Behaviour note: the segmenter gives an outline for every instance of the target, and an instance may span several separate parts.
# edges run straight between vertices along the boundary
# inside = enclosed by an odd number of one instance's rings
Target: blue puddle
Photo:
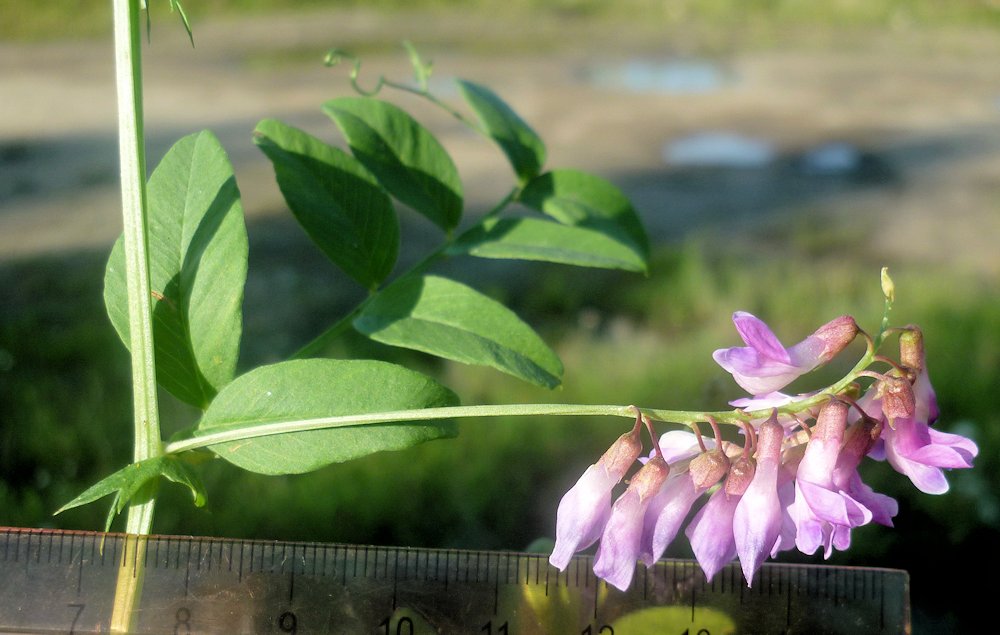
[[[667,164],[676,167],[723,168],[735,168],[742,169],[767,167],[776,159],[777,151],[774,144],[766,140],[730,132],[712,131],[697,133],[678,138],[666,144],[663,150],[663,157]]]
[[[701,94],[717,91],[736,82],[735,75],[713,62],[699,58],[685,59],[666,59],[665,60],[633,59],[619,64],[593,67],[587,71],[586,76],[589,83],[600,88],[623,90],[634,93],[682,94]]]

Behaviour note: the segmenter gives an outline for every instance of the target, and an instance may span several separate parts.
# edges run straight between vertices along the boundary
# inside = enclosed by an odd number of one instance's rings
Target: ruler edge
[[[478,549],[439,547],[424,547],[309,541],[281,540],[211,536],[199,536],[183,534],[149,534],[145,535],[87,530],[44,528],[25,528],[0,526],[0,537],[15,534],[74,538],[115,539],[131,545],[140,540],[151,541],[171,541],[200,542],[215,541],[286,547],[321,547],[333,549],[368,549],[423,552],[428,551],[459,554],[491,554],[547,560],[548,556],[544,553],[499,549]],[[911,581],[908,570],[888,567],[771,562],[761,564],[761,569],[809,570],[827,568],[831,570],[845,570],[853,572],[868,572],[903,577],[908,593]],[[653,565],[689,566],[693,563],[700,570],[696,560],[681,558],[661,558]],[[590,554],[577,554],[572,559],[578,562],[592,562],[594,556]],[[735,566],[735,560],[724,566]]]

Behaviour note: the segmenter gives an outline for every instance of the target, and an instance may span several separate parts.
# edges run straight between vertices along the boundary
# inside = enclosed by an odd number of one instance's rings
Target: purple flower
[[[743,455],[734,462],[730,468],[724,487],[718,489],[700,511],[694,517],[685,532],[691,544],[693,552],[709,581],[726,564],[737,556],[737,548],[734,533],[734,518],[737,507],[755,475],[756,468],[753,461],[749,458],[749,451],[746,447]]]
[[[820,546],[824,546],[824,556],[828,559],[834,549],[846,549],[850,540],[850,528],[866,524],[872,520],[872,512],[836,485],[833,476],[841,450],[847,423],[848,405],[840,401],[832,399],[822,407],[796,474],[795,489],[795,499],[790,510],[796,525],[796,547],[805,554],[813,554]]]
[[[590,466],[571,489],[562,497],[557,511],[556,542],[549,560],[552,565],[563,571],[576,551],[587,548],[599,539],[611,514],[611,491],[621,480],[629,468],[633,465],[641,451],[641,443],[639,438],[640,422],[638,421],[632,431],[623,435],[610,447],[596,464]]]
[[[708,501],[694,517],[685,532],[690,542],[695,556],[705,574],[708,581],[726,564],[737,556],[737,548],[734,539],[734,513],[741,499],[740,495],[730,495],[723,486],[711,495]]]
[[[621,590],[626,590],[631,582],[640,548],[644,518],[651,498],[659,491],[669,474],[669,467],[662,457],[654,457],[647,462],[631,480],[628,489],[614,502],[610,518],[606,524],[594,562],[594,571],[596,575]]]
[[[862,459],[870,450],[881,429],[881,424],[865,416],[847,431],[843,447],[837,460],[832,477],[833,484],[870,511],[872,515],[872,521],[889,527],[893,526],[892,519],[898,512],[898,502],[890,497],[873,491],[870,487],[863,483],[857,470]]]
[[[746,398],[737,399],[729,402],[732,406],[748,411],[763,410],[782,407],[806,396],[807,395],[790,395],[775,391],[768,393]]]
[[[721,449],[713,449],[696,455],[686,470],[676,475],[672,474],[656,496],[650,501],[645,517],[641,543],[642,549],[639,557],[647,566],[651,566],[658,560],[675,537],[695,501],[701,495],[724,475],[729,465]],[[700,449],[695,445],[695,452]]]
[[[788,348],[784,347],[768,326],[762,321],[749,313],[740,311],[733,314],[734,324],[747,346],[715,350],[713,354],[715,361],[733,376],[738,384],[753,395],[762,395],[779,390],[801,375],[830,360],[853,340],[859,329],[851,316],[841,316],[824,325],[804,340]]]
[[[726,475],[725,486],[716,489],[684,530],[708,581],[737,556],[749,587],[764,560],[792,547],[808,555],[822,547],[825,558],[850,546],[852,529],[873,521],[891,527],[899,506],[893,498],[876,492],[862,481],[858,469],[865,456],[887,460],[925,492],[940,493],[947,490],[943,469],[970,467],[979,449],[970,439],[930,428],[939,412],[926,369],[920,331],[907,326],[900,335],[900,361],[885,374],[865,370],[854,375],[877,379],[862,398],[852,399],[857,382],[836,395],[817,397],[818,393],[790,396],[777,392],[785,383],[831,358],[858,335],[857,325],[847,316],[835,319],[792,348],[784,348],[763,322],[744,312],[733,317],[747,347],[716,351],[715,357],[753,396],[730,403],[750,411],[738,412],[746,436],[742,456],[736,458],[736,446],[722,441],[715,418],[703,415],[713,425],[715,440],[702,440],[687,431],[666,432],[612,507],[611,494],[641,450],[638,440],[640,417],[631,433],[622,436],[564,497],[558,512],[557,541],[550,562],[564,569],[574,552],[600,541],[594,564],[595,575],[622,591],[630,587],[637,559],[651,567],[676,537],[697,500]]]
[[[929,427],[937,413],[936,399],[925,368],[918,375],[914,384],[915,409],[913,416],[894,420],[894,430],[891,425],[883,431],[885,456],[896,470],[908,476],[916,487],[925,493],[940,494],[947,492],[949,487],[941,468],[970,468],[974,457],[978,455],[978,447],[973,441],[960,435],[942,432]]]
[[[705,490],[696,488],[689,470],[680,474],[671,476],[661,490],[650,502],[645,517],[639,558],[647,567],[651,567],[663,554],[667,546],[672,542],[695,501]]]
[[[778,479],[781,466],[781,447],[785,431],[775,417],[760,425],[758,432],[756,472],[753,479],[734,510],[733,531],[736,548],[748,586],[750,586],[755,572],[772,551],[780,535],[783,517],[783,510],[778,493]]]
[[[797,530],[795,522],[791,512],[795,497],[795,473],[801,455],[792,463],[785,462],[778,474],[778,499],[782,512],[781,529],[770,554],[772,558],[782,551],[794,549]]]
[[[943,494],[950,489],[942,470],[952,468],[971,468],[973,459],[978,455],[978,448],[974,441],[960,435],[942,432],[930,427],[940,415],[935,394],[928,375],[921,331],[912,326],[900,336],[900,361],[916,375],[912,388],[913,406],[911,415],[889,420],[884,396],[873,386],[858,403],[866,413],[877,420],[890,423],[883,428],[881,437],[872,447],[868,455],[877,460],[887,459],[896,470],[908,476],[915,486],[925,493]]]

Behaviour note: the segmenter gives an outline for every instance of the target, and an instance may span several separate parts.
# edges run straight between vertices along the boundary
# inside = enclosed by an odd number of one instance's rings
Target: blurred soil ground
[[[773,237],[797,228],[846,237],[882,262],[930,261],[964,274],[1000,277],[1000,97],[1000,39],[994,30],[965,28],[798,31],[769,42],[744,45],[736,32],[706,42],[689,33],[658,30],[656,23],[546,15],[536,20],[458,12],[334,10],[196,21],[194,49],[178,23],[157,20],[145,52],[147,133],[150,167],[179,136],[207,127],[217,132],[234,162],[249,221],[269,228],[256,241],[296,241],[268,162],[250,141],[254,123],[265,117],[278,117],[338,143],[337,131],[318,109],[326,99],[351,93],[345,68],[323,68],[324,50],[335,45],[363,55],[362,85],[372,86],[379,72],[400,80],[410,75],[399,41],[410,38],[435,65],[433,85],[442,97],[459,102],[449,79],[460,75],[491,86],[538,130],[549,146],[550,166],[593,169],[620,185],[633,199],[657,241],[674,241],[691,232],[710,232],[731,239]],[[119,232],[112,49],[109,41],[0,43],[0,259],[24,259],[75,249],[106,248]],[[403,94],[385,95],[415,111],[456,157],[472,209],[486,207],[503,195],[511,180],[501,154],[448,117]],[[773,148],[775,159],[754,168],[670,166],[663,157],[666,144],[700,133],[718,131],[765,142]],[[665,90],[618,81],[631,65],[678,62],[707,64],[723,79],[712,85]],[[821,174],[802,169],[804,156],[828,143],[848,143],[858,160],[846,170]],[[432,239],[431,229],[417,222],[408,231]]]

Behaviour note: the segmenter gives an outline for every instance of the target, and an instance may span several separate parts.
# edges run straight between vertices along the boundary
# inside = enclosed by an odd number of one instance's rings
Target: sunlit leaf
[[[108,516],[105,532],[109,529],[112,521],[145,486],[154,482],[160,477],[185,486],[190,490],[195,505],[201,507],[206,503],[205,489],[194,469],[179,458],[172,456],[160,456],[131,464],[108,476],[86,490],[54,513],[58,513],[93,502],[112,494],[116,494]]]
[[[446,231],[458,225],[462,210],[462,187],[457,170],[451,158],[433,135],[403,110],[384,101],[361,97],[347,97],[328,101],[322,109],[334,120],[345,136],[354,155],[395,198],[414,209]]]
[[[583,227],[604,233],[630,249],[644,263],[648,261],[649,249],[648,237],[636,211],[629,200],[616,186],[597,176],[575,170],[563,169],[542,174],[528,183],[518,199],[520,203],[544,213],[564,224]]]
[[[148,181],[148,243],[150,284],[154,299],[153,318],[157,381],[179,399],[204,409],[218,390],[234,377],[242,329],[242,302],[247,270],[248,246],[239,191],[227,155],[213,133],[205,131],[182,138],[167,153]],[[119,239],[111,252],[105,276],[105,302],[110,319],[127,347],[130,339],[123,239]]]
[[[462,236],[448,251],[453,254],[466,254],[486,258],[537,260],[581,266],[638,271],[646,271],[646,262],[631,248],[601,232],[578,226],[566,225],[533,218],[509,218],[489,221]]]
[[[391,201],[372,176],[359,162],[344,152],[326,144],[302,131],[276,120],[264,120],[258,124],[254,134],[254,141],[273,163],[278,183],[286,201],[299,223],[330,260],[361,284],[372,289],[390,273],[398,255],[399,243],[399,226]]]
[[[283,362],[258,368],[236,379],[216,397],[199,424],[195,435],[268,423],[289,422],[336,416],[457,405],[459,400],[452,392],[424,375],[389,363],[367,360],[308,359]],[[287,474],[308,472],[332,463],[346,461],[380,451],[402,449],[425,441],[454,435],[456,431],[453,422],[440,421],[376,424],[303,431],[244,439],[211,446],[211,450],[224,459],[246,470],[264,474]]]
[[[487,87],[465,80],[456,80],[465,101],[474,112],[485,132],[500,145],[522,184],[539,174],[545,162],[546,152],[544,144],[536,132],[525,123],[515,111]]]
[[[435,276],[405,278],[385,288],[355,319],[354,328],[378,342],[422,351],[441,357],[465,363],[489,366],[540,386],[552,388],[560,383],[563,369],[560,360],[532,329],[505,306],[458,282]]]

